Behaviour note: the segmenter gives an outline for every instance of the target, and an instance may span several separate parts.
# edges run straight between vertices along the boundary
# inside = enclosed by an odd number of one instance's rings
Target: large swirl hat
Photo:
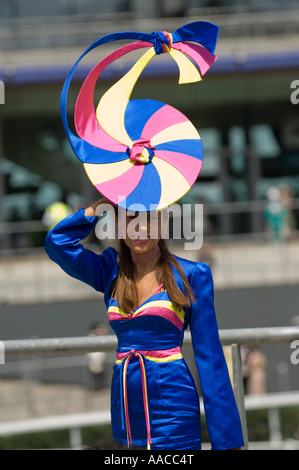
[[[135,32],[123,32],[110,34],[95,41],[79,58],[65,81],[61,96],[61,116],[71,145],[76,155],[83,164],[86,172],[96,189],[113,204],[125,209],[139,206],[138,210],[152,211],[165,209],[186,194],[195,182],[202,167],[203,155],[201,139],[195,127],[181,112],[165,103],[146,99],[130,100],[134,86],[144,68],[157,55],[168,52],[179,67],[179,84],[199,81],[218,57],[214,55],[219,29],[215,24],[200,21],[188,24],[178,29],[171,34],[166,32],[143,33]],[[99,62],[91,71],[85,80],[76,101],[74,119],[77,136],[70,131],[67,119],[67,97],[72,78],[80,61],[88,52],[105,43],[123,39],[138,40],[116,50]],[[131,51],[143,48],[148,49],[125,75],[102,96],[95,110],[94,104],[94,90],[100,75],[108,65]]]

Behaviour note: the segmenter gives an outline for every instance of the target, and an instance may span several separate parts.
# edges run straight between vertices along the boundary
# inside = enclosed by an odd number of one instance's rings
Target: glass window
[[[5,196],[3,205],[4,219],[5,221],[14,222],[22,220],[31,220],[31,216],[29,208],[30,208],[31,199],[29,194],[13,194]]]
[[[217,203],[222,200],[222,191],[220,183],[218,181],[212,182],[205,182],[201,180],[201,174],[200,172],[199,179],[193,186],[190,190],[180,201],[180,203],[185,204],[204,203],[208,203],[212,204]]]
[[[230,157],[231,155],[230,162],[230,166],[232,173],[238,175],[244,173],[246,165],[245,158],[246,142],[246,138],[245,129],[238,126],[236,126],[229,129],[228,138],[229,136]]]
[[[213,128],[206,128],[199,131],[202,141],[204,158],[204,162],[201,174],[203,176],[216,176],[219,174],[220,170],[219,152],[221,147],[221,133],[219,129]]]
[[[38,185],[40,181],[40,177],[37,175],[6,159],[5,159],[3,163],[4,173],[8,175],[9,181],[9,185],[11,189],[17,189],[21,188],[25,186],[31,186]]]
[[[36,210],[42,211],[47,205],[56,200],[60,199],[62,195],[61,190],[57,184],[52,182],[43,181],[42,177],[4,158],[3,163],[3,173],[6,177],[9,187],[9,191],[4,197],[4,219],[8,221],[17,220],[30,220],[34,218],[34,214]]]
[[[45,181],[40,186],[38,192],[36,196],[35,203],[36,207],[40,210],[44,210],[48,205],[56,201],[60,201],[62,197],[62,192],[60,188],[57,184],[53,182],[49,182]]]
[[[247,182],[243,179],[236,179],[231,181],[233,196],[234,194],[234,199],[237,201],[248,201],[248,187]]]
[[[272,128],[268,125],[264,124],[265,125],[260,125],[252,126],[249,130],[249,135],[250,143],[255,152],[259,158],[269,158],[278,157],[281,152],[277,139]]]
[[[229,133],[229,142],[230,148],[233,154],[237,154],[243,151],[246,147],[246,140],[245,129],[241,127],[237,126],[230,128]]]

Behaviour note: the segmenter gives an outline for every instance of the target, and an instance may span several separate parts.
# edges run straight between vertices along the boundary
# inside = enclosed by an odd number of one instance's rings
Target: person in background
[[[87,358],[88,369],[90,374],[88,382],[90,389],[95,391],[104,388],[105,384],[104,380],[105,378],[105,363],[107,355],[106,353],[101,351],[94,352],[88,353]],[[92,324],[88,336],[98,336],[107,335],[107,329],[105,325],[99,322],[94,322],[96,323]]]
[[[49,230],[50,230],[56,226],[60,221],[72,213],[72,211],[70,207],[65,203],[60,201],[56,201],[48,206],[46,208],[42,218],[42,221],[47,228]]]
[[[269,241],[277,242],[281,242],[285,241],[286,212],[285,208],[282,202],[280,190],[276,187],[272,186],[267,190],[267,199],[265,208],[264,213],[265,226],[267,234]]]

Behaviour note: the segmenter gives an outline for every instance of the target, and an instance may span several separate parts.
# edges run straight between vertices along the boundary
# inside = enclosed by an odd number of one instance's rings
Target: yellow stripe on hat
[[[176,62],[179,68],[180,73],[179,78],[179,84],[190,83],[199,81],[203,80],[198,70],[190,59],[185,56],[182,52],[175,49],[170,49],[169,53]]]
[[[96,112],[97,119],[102,128],[110,135],[122,143],[130,147],[132,142],[126,131],[124,121],[124,117],[127,105],[134,86],[136,82],[143,70],[149,62],[155,55],[155,51],[154,48],[150,48],[132,67],[126,75],[125,75],[104,94],[98,104]]]
[[[131,168],[133,163],[128,159],[126,160],[110,163],[98,164],[84,163],[84,167],[87,174],[90,179],[94,185],[109,181],[113,178],[120,176]]]
[[[169,142],[177,140],[186,139],[200,139],[200,137],[197,130],[194,126],[190,121],[186,121],[179,123],[169,127],[163,130],[154,136],[151,140],[151,145],[156,146],[162,143]]]
[[[156,168],[160,177],[161,183],[161,195],[160,200],[158,206],[155,210],[160,210],[167,207],[187,193],[191,187],[191,186],[186,179],[175,167],[161,159],[154,157],[152,161]],[[171,184],[168,182],[171,181]]]

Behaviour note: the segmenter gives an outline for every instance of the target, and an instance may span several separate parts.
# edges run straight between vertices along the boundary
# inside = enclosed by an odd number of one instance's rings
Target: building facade
[[[299,54],[298,49],[299,27],[299,10],[294,1],[280,2],[199,1],[136,1],[115,0],[109,2],[90,0],[39,2],[35,0],[1,1],[0,12],[0,34],[1,38],[0,73],[5,102],[0,106],[0,151],[1,163],[0,220],[6,223],[15,222],[40,221],[47,206],[57,200],[66,202],[73,208],[97,197],[80,163],[72,153],[60,119],[59,100],[63,83],[74,62],[88,45],[102,35],[121,30],[138,30],[148,32],[155,30],[173,30],[186,23],[198,20],[212,21],[221,27],[216,53],[218,60],[199,85],[177,85],[177,68],[165,57],[158,57],[143,75],[134,91],[136,97],[156,99],[170,104],[186,114],[198,129],[203,141],[205,162],[197,183],[187,196],[186,201],[204,202],[209,222],[209,235],[226,236],[241,234],[262,233],[264,228],[264,204],[268,188],[273,185],[288,189],[295,202],[294,211],[297,224],[296,199],[299,195],[299,126],[298,107]],[[70,93],[70,117],[82,79],[92,66],[109,52],[112,46],[103,46],[84,62]],[[132,63],[132,58],[127,58],[107,71],[97,91],[100,96]],[[42,237],[32,237],[28,244],[40,245]]]

